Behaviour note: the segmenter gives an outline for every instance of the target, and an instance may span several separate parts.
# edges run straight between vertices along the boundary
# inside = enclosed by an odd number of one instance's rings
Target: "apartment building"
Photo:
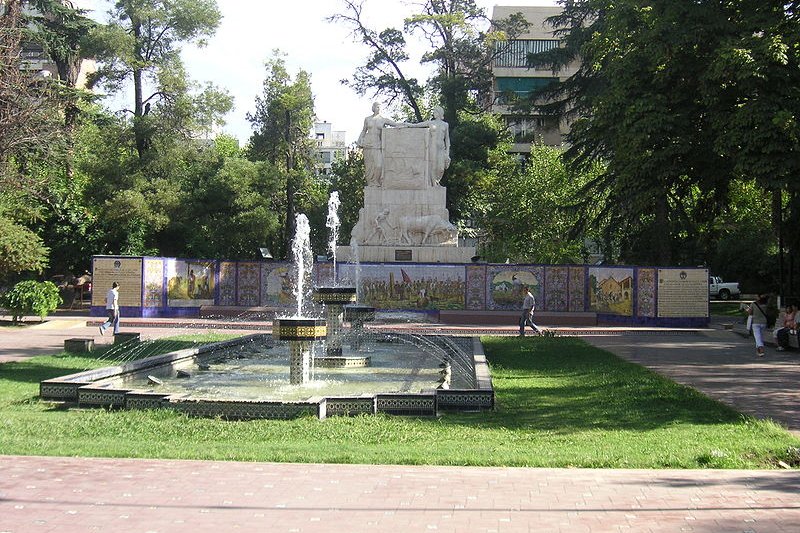
[[[333,161],[340,158],[344,158],[346,154],[345,131],[334,131],[331,123],[327,122],[316,122],[314,126],[313,137],[316,143],[317,163],[317,172],[321,174],[329,174]]]
[[[564,120],[532,113],[517,113],[512,108],[513,102],[549,84],[562,82],[575,72],[577,65],[569,67],[559,72],[554,72],[549,68],[531,68],[527,66],[527,58],[529,54],[545,51],[559,46],[559,41],[546,21],[550,17],[561,13],[561,8],[557,6],[494,6],[492,20],[499,20],[507,17],[514,13],[521,13],[530,25],[527,31],[515,39],[499,45],[503,48],[494,61],[492,66],[493,80],[492,111],[501,115],[505,120],[514,136],[513,153],[518,153],[521,157],[530,152],[531,143],[541,143],[552,146],[560,146],[569,126]]]
[[[33,40],[26,40],[21,43],[20,56],[20,69],[33,75],[41,77],[49,77],[58,78],[59,74],[57,66],[48,55],[42,44]],[[75,84],[75,88],[86,88],[88,76],[97,70],[95,60],[84,59],[81,63],[80,69]],[[40,12],[33,6],[29,0],[21,0],[22,15],[29,17],[41,16]],[[0,0],[0,13],[4,13],[6,8],[6,0]]]

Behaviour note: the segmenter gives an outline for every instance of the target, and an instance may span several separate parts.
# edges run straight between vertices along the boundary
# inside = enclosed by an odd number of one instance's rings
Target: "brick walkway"
[[[800,471],[534,469],[281,464],[154,460],[17,457],[0,455],[0,533],[109,531],[118,532],[226,532],[230,531],[343,532],[513,532],[524,531],[605,532],[609,531],[800,532]],[[705,330],[698,333],[671,332],[667,335],[607,335],[613,331],[585,331],[590,342],[691,386],[755,416],[773,418],[797,433],[800,428],[800,358],[796,352],[781,353],[768,348],[766,359],[755,359],[751,341],[726,330]],[[60,351],[64,338],[90,336],[101,342],[111,342],[77,319],[64,318],[61,324],[14,330],[0,330],[0,362]],[[175,327],[167,321],[162,327],[136,328],[147,339],[189,331],[189,326]],[[501,334],[513,334],[514,326],[496,329]]]
[[[665,532],[681,531],[800,532],[800,474],[796,471],[640,470],[540,469],[241,463],[222,462],[10,457],[0,457],[0,530],[14,532],[215,532],[449,532],[516,532],[539,531],[589,532],[632,531]]]

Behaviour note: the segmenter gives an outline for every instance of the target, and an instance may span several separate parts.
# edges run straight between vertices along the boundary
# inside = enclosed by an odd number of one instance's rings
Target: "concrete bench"
[[[114,344],[132,343],[138,343],[140,340],[140,332],[122,332],[114,335]]]
[[[94,351],[94,339],[90,338],[71,338],[64,340],[64,351],[75,353],[88,353]]]

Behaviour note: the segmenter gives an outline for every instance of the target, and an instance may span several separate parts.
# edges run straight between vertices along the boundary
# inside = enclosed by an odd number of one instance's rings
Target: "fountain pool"
[[[358,355],[369,355],[370,367],[314,367],[310,381],[299,385],[290,383],[289,352],[285,343],[267,334],[258,334],[148,358],[44,381],[39,385],[42,399],[88,406],[124,408],[166,408],[197,416],[221,417],[226,419],[289,418],[304,415],[320,417],[381,412],[402,415],[434,415],[447,410],[471,411],[494,408],[494,395],[481,343],[477,338],[463,337],[423,336],[399,333],[373,333],[368,341],[363,343]],[[322,359],[325,354],[324,344],[320,343],[313,349]],[[446,388],[442,388],[445,373],[449,374]]]

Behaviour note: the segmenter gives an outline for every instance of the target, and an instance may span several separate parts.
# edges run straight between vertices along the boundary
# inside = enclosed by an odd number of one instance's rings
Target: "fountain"
[[[371,338],[378,340],[371,349],[369,358],[342,349],[340,332],[343,310],[355,333],[354,351],[362,348],[364,321],[374,319],[374,308],[342,304],[355,301],[356,287],[320,287],[315,292],[315,300],[325,304],[329,321],[309,317],[304,307],[311,278],[310,230],[306,216],[297,215],[297,230],[292,249],[297,271],[294,292],[298,309],[294,316],[277,318],[273,323],[273,335],[257,334],[140,359],[121,357],[116,365],[42,381],[39,396],[44,400],[73,403],[83,406],[122,407],[131,409],[166,408],[194,416],[220,417],[227,419],[286,418],[308,415],[324,418],[328,416],[383,413],[402,415],[435,415],[444,410],[470,411],[494,408],[494,397],[489,372],[479,339],[416,335],[370,327]],[[326,337],[325,353],[318,341]],[[331,323],[337,335],[331,336],[329,331]]]
[[[297,311],[294,317],[284,317],[276,318],[273,323],[273,335],[275,339],[288,341],[290,349],[290,383],[294,385],[310,382],[313,358],[312,343],[327,336],[326,320],[303,317],[303,311],[306,289],[309,283],[312,264],[310,260],[311,255],[310,238],[310,229],[307,217],[303,214],[297,214],[296,219],[296,233],[291,247],[296,268],[296,283],[294,289],[297,305]]]
[[[339,287],[337,281],[336,250],[340,224],[338,210],[340,204],[338,192],[334,191],[330,195],[326,225],[329,229],[329,236],[328,249],[332,256],[333,270],[332,285],[319,287],[314,290],[314,301],[324,305],[326,314],[327,329],[326,342],[326,356],[315,361],[321,366],[368,366],[369,357],[342,358],[342,329],[344,305],[356,302],[357,291],[356,287]]]

